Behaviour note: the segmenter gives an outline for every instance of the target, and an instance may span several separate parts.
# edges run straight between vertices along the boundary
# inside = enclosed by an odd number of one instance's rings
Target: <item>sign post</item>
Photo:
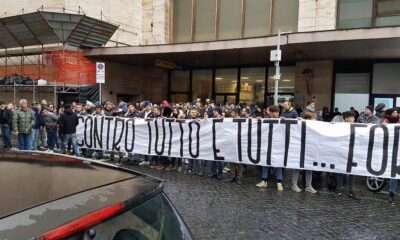
[[[96,62],[96,83],[100,84],[99,85],[99,98],[100,104],[102,101],[102,84],[105,83],[105,63],[103,62]]]
[[[290,33],[292,32],[281,32],[281,30],[278,30],[278,36],[277,45],[277,49],[275,50],[271,50],[270,55],[270,61],[275,63],[274,64],[276,69],[275,75],[273,77],[275,81],[274,94],[274,105],[278,106],[278,97],[279,81],[281,77],[280,68],[280,62],[282,59],[282,52],[280,48],[281,42],[281,35]]]

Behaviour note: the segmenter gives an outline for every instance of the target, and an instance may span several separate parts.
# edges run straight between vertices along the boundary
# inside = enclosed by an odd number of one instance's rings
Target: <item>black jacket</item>
[[[75,113],[70,109],[66,109],[62,115],[60,116],[59,121],[60,133],[64,135],[67,134],[72,134],[76,133],[76,128],[79,123],[77,114]]]
[[[13,114],[12,110],[4,109],[5,110],[0,110],[0,124],[8,124],[10,127],[12,124],[13,118]]]

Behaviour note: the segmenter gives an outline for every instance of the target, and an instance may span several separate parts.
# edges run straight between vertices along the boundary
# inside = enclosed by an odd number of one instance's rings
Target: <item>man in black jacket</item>
[[[11,145],[11,131],[12,127],[11,127],[13,119],[13,113],[11,109],[8,109],[7,105],[3,102],[0,102],[0,123],[2,139],[4,144],[4,150],[10,150],[12,146]]]
[[[66,146],[70,143],[76,156],[80,156],[79,148],[77,143],[76,128],[79,123],[77,114],[73,112],[70,105],[68,104],[64,106],[64,113],[60,116],[59,121],[60,132],[63,136],[63,140],[61,149],[61,153],[63,153],[64,154],[66,150]]]

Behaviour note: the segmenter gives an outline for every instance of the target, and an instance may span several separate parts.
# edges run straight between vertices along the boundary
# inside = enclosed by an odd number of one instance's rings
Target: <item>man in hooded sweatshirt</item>
[[[67,103],[64,107],[64,113],[60,116],[59,121],[60,132],[63,136],[63,140],[61,149],[61,153],[65,154],[66,150],[66,146],[70,143],[72,146],[73,151],[75,155],[79,157],[80,155],[79,148],[77,143],[76,128],[77,127],[79,123],[77,114],[73,112],[70,105]]]

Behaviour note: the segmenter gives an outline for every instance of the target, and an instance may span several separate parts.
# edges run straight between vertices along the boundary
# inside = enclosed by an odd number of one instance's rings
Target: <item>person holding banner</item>
[[[231,182],[235,182],[240,185],[242,184],[243,168],[243,164],[233,163],[230,164],[232,177],[230,181]],[[241,109],[239,108],[233,108],[231,111],[231,117],[234,119],[236,119],[240,118]]]
[[[222,179],[222,175],[224,167],[224,163],[221,161],[212,161],[211,164],[211,170],[212,174],[211,177],[220,180]],[[222,109],[219,107],[215,107],[213,110],[213,118],[220,119],[222,118]],[[207,114],[206,112],[205,114]]]
[[[339,197],[343,196],[342,195],[343,185],[345,174],[343,174],[337,173],[336,176],[337,187],[336,194]],[[349,192],[348,197],[350,198],[357,199],[354,192],[355,176],[356,175],[348,175],[348,182]],[[344,121],[345,122],[350,123],[354,123],[355,121],[355,117],[352,111],[347,111],[342,114]]]
[[[262,181],[256,185],[257,187],[261,188],[265,188],[268,186],[267,181],[268,181],[269,173],[271,167],[261,167],[261,177]],[[282,186],[283,178],[283,169],[279,167],[275,168],[273,168],[275,173],[275,177],[277,178],[277,190],[279,191],[283,191],[283,184]],[[271,118],[279,118],[279,116],[280,110],[278,106],[274,106],[274,105],[268,108],[270,116],[269,114],[270,119]]]
[[[387,124],[394,124],[399,123],[399,116],[396,110],[394,109],[387,109],[385,112],[384,118],[383,122]],[[398,180],[396,179],[390,179],[389,182],[389,187],[388,189],[389,193],[389,197],[388,201],[393,204],[394,203],[394,199],[396,192]]]
[[[305,191],[311,193],[317,193],[317,191],[313,188],[312,183],[312,171],[306,170],[302,171],[305,172],[305,176],[306,184]],[[291,187],[293,191],[297,192],[301,192],[302,190],[297,186],[298,180],[299,170],[297,169],[293,169],[292,172],[292,185]],[[316,121],[317,119],[317,114],[312,112],[305,112],[303,115],[303,119],[306,120],[312,120]]]

